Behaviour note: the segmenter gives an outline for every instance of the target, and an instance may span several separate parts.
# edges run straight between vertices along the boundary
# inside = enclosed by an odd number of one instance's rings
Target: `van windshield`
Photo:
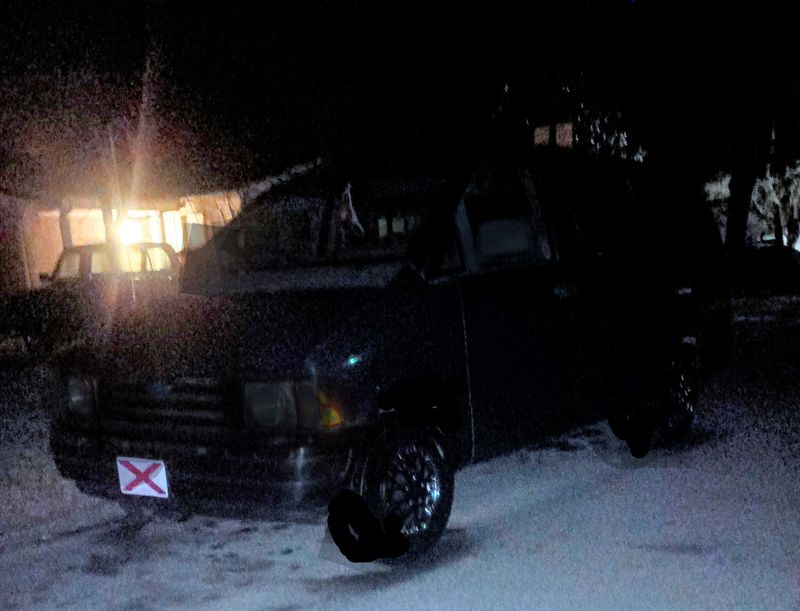
[[[405,257],[413,238],[422,222],[427,196],[411,193],[385,193],[359,185],[331,198],[318,194],[301,195],[293,194],[254,203],[239,216],[220,237],[220,247],[235,259],[238,266],[251,270],[263,271],[275,269],[358,263],[376,263],[397,261]]]

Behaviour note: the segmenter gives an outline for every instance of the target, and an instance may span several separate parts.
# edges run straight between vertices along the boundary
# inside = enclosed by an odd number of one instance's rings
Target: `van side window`
[[[475,252],[480,265],[489,267],[510,262],[535,263],[545,262],[550,258],[546,235],[536,232],[532,223],[532,205],[524,185],[518,174],[512,170],[499,170],[479,175],[465,194],[465,205],[474,241]]]

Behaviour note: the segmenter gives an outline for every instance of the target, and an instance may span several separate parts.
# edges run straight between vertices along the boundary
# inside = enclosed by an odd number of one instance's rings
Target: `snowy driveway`
[[[349,565],[321,557],[325,513],[311,511],[294,521],[252,522],[195,517],[181,523],[156,522],[130,537],[122,533],[115,504],[75,499],[76,509],[57,519],[79,526],[43,541],[37,536],[6,538],[0,549],[0,608],[223,608],[260,609],[321,608],[446,609],[542,608],[547,609],[800,608],[800,482],[797,425],[797,366],[771,377],[757,368],[758,356],[711,381],[704,404],[704,427],[715,432],[677,451],[655,450],[643,460],[632,459],[603,423],[578,432],[550,449],[528,450],[467,468],[458,474],[453,512],[446,535],[430,555],[415,566]],[[90,512],[111,519],[100,525],[82,529],[75,515]]]

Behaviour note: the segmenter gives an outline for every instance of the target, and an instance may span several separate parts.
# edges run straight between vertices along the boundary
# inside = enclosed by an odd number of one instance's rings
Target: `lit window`
[[[127,219],[120,224],[118,228],[118,236],[122,242],[128,244],[141,242],[143,238],[142,223],[137,220]]]

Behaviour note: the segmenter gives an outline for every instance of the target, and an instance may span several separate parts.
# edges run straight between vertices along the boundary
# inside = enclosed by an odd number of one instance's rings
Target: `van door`
[[[485,457],[522,446],[559,429],[558,417],[563,386],[561,340],[564,333],[559,309],[563,300],[559,294],[559,271],[552,254],[551,243],[538,205],[519,168],[494,168],[479,173],[468,188],[458,212],[466,257],[472,269],[461,280],[466,324],[475,421],[476,455]]]

